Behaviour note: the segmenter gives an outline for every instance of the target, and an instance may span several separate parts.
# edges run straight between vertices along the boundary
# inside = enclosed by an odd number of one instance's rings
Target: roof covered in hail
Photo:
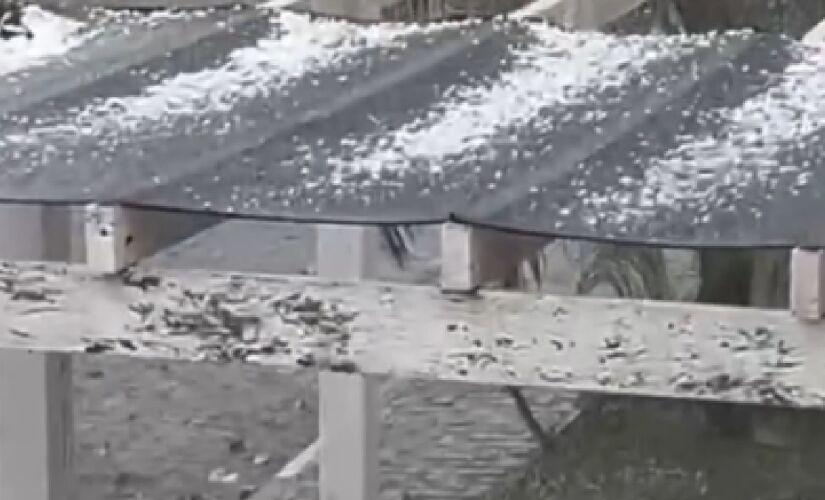
[[[502,21],[453,23],[418,26],[388,24],[363,26],[262,9],[255,13],[212,13],[184,23],[172,18],[158,21],[159,27],[110,37],[97,46],[76,34],[68,57],[45,59],[39,72],[11,71],[0,77],[0,194],[1,199],[75,203],[101,201],[286,220],[406,223],[454,220],[556,236],[650,242],[678,246],[790,246],[801,243],[825,244],[825,234],[810,226],[803,214],[821,206],[825,172],[819,165],[825,110],[825,58],[821,50],[778,37],[745,32],[675,37],[566,33],[544,24]],[[99,48],[131,58],[122,68],[106,66],[88,55]],[[165,44],[154,41],[164,30],[177,34]]]

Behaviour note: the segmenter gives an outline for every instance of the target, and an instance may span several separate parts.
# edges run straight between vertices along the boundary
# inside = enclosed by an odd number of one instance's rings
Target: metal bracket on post
[[[0,350],[0,451],[0,500],[75,500],[73,461],[73,421],[71,355],[66,353],[29,352],[19,350]]]
[[[320,449],[319,457],[320,477],[319,487],[321,500],[377,500],[380,489],[379,453],[381,424],[380,383],[374,376],[324,371],[320,375],[320,410],[319,415]]]
[[[790,285],[790,308],[793,314],[802,320],[813,321],[820,321],[825,313],[825,250],[816,249],[794,248],[791,254]]]

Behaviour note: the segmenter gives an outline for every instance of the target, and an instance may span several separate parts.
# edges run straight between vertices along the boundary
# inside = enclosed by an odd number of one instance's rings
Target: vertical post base
[[[14,350],[0,350],[0,500],[75,500],[73,468],[73,424],[71,355],[62,353],[36,353]]]
[[[320,441],[319,463],[320,469],[320,500],[377,500],[380,488],[379,453],[381,421],[380,402],[380,383],[375,377],[362,375],[331,372],[321,372],[320,377],[320,419],[319,423]]]

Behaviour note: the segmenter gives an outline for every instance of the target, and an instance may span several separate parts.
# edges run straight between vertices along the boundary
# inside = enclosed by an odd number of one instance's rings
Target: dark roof
[[[497,21],[415,27],[355,25],[260,12],[164,54],[145,55],[138,64],[99,78],[87,69],[63,65],[50,73],[71,76],[88,71],[87,83],[7,112],[0,122],[0,199],[56,203],[110,202],[269,219],[373,223],[408,223],[453,220],[553,236],[643,242],[677,246],[791,246],[804,243],[825,244],[825,235],[813,231],[804,216],[821,205],[820,130],[825,114],[822,53],[778,36],[742,32],[684,37],[618,37],[592,33],[567,34],[545,25]]]

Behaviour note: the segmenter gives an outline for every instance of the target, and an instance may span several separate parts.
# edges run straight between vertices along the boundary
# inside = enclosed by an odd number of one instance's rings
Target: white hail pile
[[[644,211],[651,211],[660,206],[688,205],[705,212],[713,208],[715,202],[714,191],[720,187],[734,193],[756,182],[764,182],[767,177],[781,173],[797,175],[797,187],[804,185],[809,178],[811,165],[779,165],[777,155],[782,148],[792,145],[825,126],[825,50],[809,47],[804,50],[804,57],[787,67],[776,84],[735,108],[718,110],[712,120],[725,126],[720,134],[699,136],[687,140],[652,163],[646,171],[645,179],[639,187],[638,204]]]
[[[24,8],[23,22],[36,35],[32,38],[18,37],[6,40],[0,40],[0,76],[6,75],[43,64],[56,57],[60,57],[82,44],[91,34],[80,34],[83,24],[69,18],[57,15],[42,9],[37,6],[31,5]]]
[[[273,21],[271,33],[255,45],[234,50],[223,64],[216,68],[178,74],[156,84],[147,87],[138,95],[112,97],[87,105],[64,122],[35,128],[28,131],[28,138],[16,136],[16,140],[24,141],[47,134],[96,136],[107,131],[122,133],[136,132],[161,120],[183,115],[195,116],[230,111],[239,99],[266,96],[280,91],[292,81],[308,72],[339,67],[358,53],[371,48],[388,48],[402,44],[405,37],[418,31],[441,29],[440,24],[429,28],[398,24],[382,24],[363,27],[347,22],[331,20],[312,20],[306,15],[282,11]]]
[[[366,172],[378,177],[382,171],[402,172],[409,168],[412,160],[423,160],[432,174],[443,172],[447,157],[464,153],[490,143],[490,137],[509,128],[530,123],[539,130],[551,133],[555,126],[551,118],[540,118],[540,111],[557,106],[583,104],[598,98],[604,89],[621,87],[654,59],[678,57],[699,47],[701,43],[685,44],[685,38],[635,37],[622,38],[596,33],[568,33],[546,25],[531,25],[530,29],[538,42],[515,52],[511,68],[502,73],[492,85],[472,85],[452,90],[428,112],[428,116],[381,135],[375,148],[368,149],[361,145],[353,145],[353,153],[332,160],[331,164],[335,169],[334,178],[342,182],[348,175]]]

